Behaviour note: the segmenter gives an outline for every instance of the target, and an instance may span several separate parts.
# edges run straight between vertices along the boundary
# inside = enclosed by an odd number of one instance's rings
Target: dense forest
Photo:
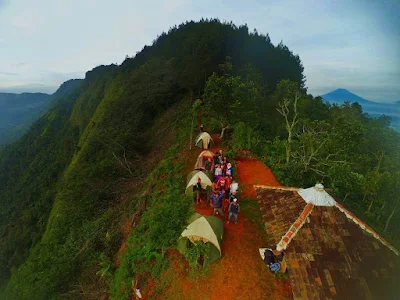
[[[166,262],[165,251],[174,246],[187,218],[192,212],[191,201],[183,196],[184,149],[188,147],[194,100],[199,98],[202,103],[200,108],[204,121],[212,131],[221,133],[224,143],[237,150],[250,149],[273,168],[283,184],[305,187],[321,181],[339,198],[394,243],[398,243],[399,197],[396,193],[399,185],[399,133],[388,128],[389,120],[384,117],[376,119],[368,117],[357,104],[332,106],[307,94],[302,63],[283,43],[273,45],[268,36],[231,23],[222,23],[218,20],[202,20],[173,27],[133,57],[129,57],[120,65],[100,66],[88,72],[82,82],[55,98],[52,108],[32,126],[28,133],[16,142],[0,150],[0,296],[7,299],[98,298],[108,294],[114,299],[128,299],[133,277],[157,276]]]

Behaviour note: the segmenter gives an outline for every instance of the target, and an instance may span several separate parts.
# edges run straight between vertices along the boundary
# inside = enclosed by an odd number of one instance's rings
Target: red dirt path
[[[278,279],[272,275],[263,262],[259,254],[258,248],[266,246],[266,234],[253,220],[247,218],[242,211],[239,215],[238,224],[227,224],[225,214],[224,223],[224,236],[222,246],[222,258],[211,265],[208,271],[204,274],[198,275],[194,278],[190,278],[188,264],[184,257],[175,250],[169,252],[172,262],[168,270],[163,273],[159,287],[165,287],[159,296],[152,293],[151,298],[166,299],[292,299],[292,293],[288,279]],[[268,167],[261,162],[253,158],[237,158],[236,165],[239,181],[240,198],[256,198],[252,185],[256,184],[275,185],[280,185]],[[202,204],[196,206],[196,211],[204,215],[213,215],[213,208],[207,208]],[[220,149],[218,137],[213,136],[216,147],[210,150],[215,152]],[[195,165],[190,158],[188,164]],[[198,153],[197,149],[192,151]]]
[[[246,157],[236,157],[236,167],[237,169],[239,182],[241,183],[241,198],[252,198],[256,199],[256,194],[253,185],[260,185],[281,186],[281,185],[272,172],[267,166],[256,158]]]

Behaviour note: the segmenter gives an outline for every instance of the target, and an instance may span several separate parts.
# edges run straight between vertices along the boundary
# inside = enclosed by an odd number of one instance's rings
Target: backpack
[[[280,272],[278,271],[282,268],[281,267],[280,263],[272,263],[270,266],[270,270],[275,273]]]

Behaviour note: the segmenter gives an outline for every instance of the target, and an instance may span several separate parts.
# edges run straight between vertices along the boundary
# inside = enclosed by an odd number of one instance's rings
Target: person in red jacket
[[[219,190],[224,190],[224,192],[227,188],[226,187],[226,178],[224,177],[220,177],[218,181],[217,182],[217,186]]]

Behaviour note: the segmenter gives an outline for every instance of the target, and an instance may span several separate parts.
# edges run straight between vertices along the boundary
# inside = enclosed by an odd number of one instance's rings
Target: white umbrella
[[[321,184],[317,184],[313,187],[312,187],[305,189],[299,189],[298,193],[307,203],[311,203],[315,205],[316,206],[334,206],[336,205],[336,201],[324,190],[324,186]]]

